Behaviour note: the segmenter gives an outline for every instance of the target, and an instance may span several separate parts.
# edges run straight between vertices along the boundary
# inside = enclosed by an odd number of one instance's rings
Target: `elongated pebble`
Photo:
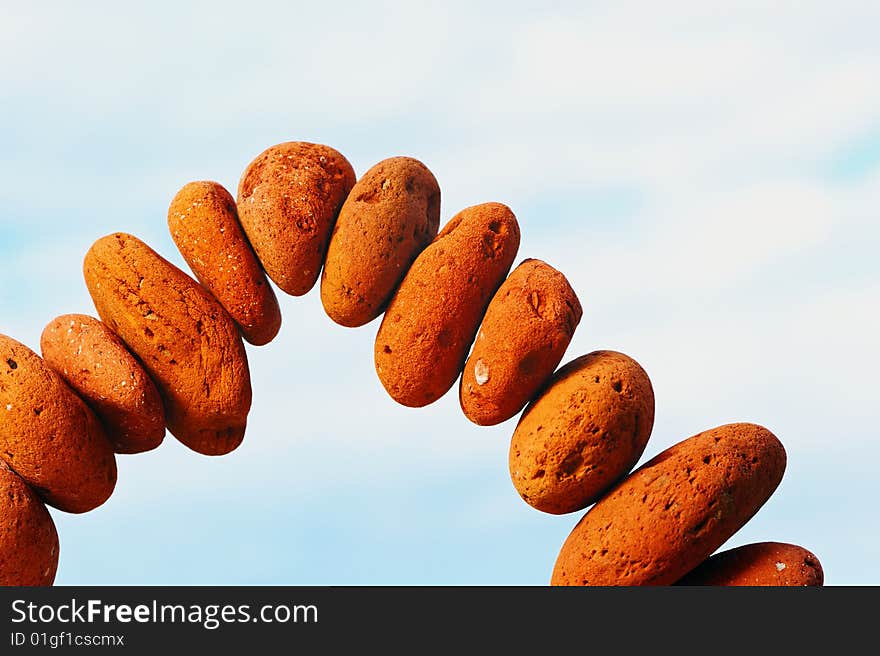
[[[116,334],[100,321],[88,315],[69,314],[59,316],[47,324],[41,336],[41,351],[45,362],[71,386],[99,417],[116,452],[128,454],[145,452],[158,447],[164,439],[165,431],[164,408],[157,388],[143,367],[128,350]]]
[[[98,419],[88,407],[40,357],[26,346],[7,336],[0,334],[0,457],[49,504],[61,510],[73,513],[87,512],[103,504],[111,495],[116,483],[117,473],[116,462],[112,447]]]
[[[763,542],[745,545],[714,554],[681,579],[676,585],[695,586],[822,586],[824,582],[824,573],[818,558],[805,548],[793,544],[774,542]]]
[[[226,189],[216,182],[200,181],[186,184],[175,196],[169,206],[167,218],[169,230],[176,245],[196,277],[220,303],[238,325],[247,341],[255,345],[266,345],[277,335],[281,324],[281,315],[277,299],[239,223],[235,201]]]
[[[768,429],[749,423],[725,424],[698,434],[667,449],[639,468],[594,505],[576,525],[564,543],[556,560],[551,579],[552,585],[668,585],[677,581],[706,559],[749,520],[767,500],[781,481],[786,463],[785,449]]]
[[[53,520],[43,503],[21,478],[0,460],[0,586],[50,586],[54,582],[59,556],[59,540]]]
[[[341,208],[329,245],[321,280],[321,301],[329,317],[341,325],[352,327],[364,325],[379,316],[415,258],[437,235],[440,216],[440,190],[436,179],[423,163],[410,157],[393,157],[380,162],[367,171],[355,185]]]
[[[571,361],[554,374],[547,386],[522,415],[514,431],[509,450],[509,468],[512,481],[523,500],[538,510],[554,514],[562,514],[580,510],[591,504],[632,469],[643,453],[652,431],[655,406],[653,389],[648,375],[636,361],[623,353],[603,350],[590,353]]]
[[[377,375],[391,397],[405,406],[420,407],[437,400],[450,389],[460,374],[469,350],[488,303],[508,272],[519,247],[520,233],[515,216],[507,206],[499,203],[486,203],[461,210],[444,228],[432,243],[416,259],[388,306],[375,339],[374,357]]]
[[[181,442],[197,452],[207,455],[222,455],[235,449],[243,440],[252,396],[247,356],[238,328],[217,300],[199,284],[136,237],[123,233],[114,233],[96,241],[84,258],[84,277],[99,316],[138,357],[158,387],[164,404],[168,429]]]
[[[582,317],[582,308],[576,294],[563,274],[544,262],[536,259],[527,259],[514,269],[492,298],[463,371],[459,388],[460,404],[465,415],[477,425],[494,425],[513,417],[531,400],[546,383],[561,360]]]

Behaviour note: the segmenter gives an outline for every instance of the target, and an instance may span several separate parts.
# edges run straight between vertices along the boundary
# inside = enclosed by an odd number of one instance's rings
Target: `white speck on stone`
[[[127,381],[123,380],[121,383],[121,386],[125,386],[127,385]]]
[[[6,410],[9,411],[13,408],[12,404],[7,404],[6,406]]]
[[[783,571],[786,567],[786,565],[782,562],[778,562],[775,564],[777,571]]]
[[[487,364],[480,359],[476,363],[474,369],[474,374],[477,384],[482,386],[489,381],[489,368]]]

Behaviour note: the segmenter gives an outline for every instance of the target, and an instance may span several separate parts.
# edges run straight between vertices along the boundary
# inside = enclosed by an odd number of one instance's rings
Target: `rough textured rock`
[[[499,203],[487,203],[464,209],[452,218],[432,243],[418,256],[389,304],[376,337],[374,353],[377,374],[388,393],[399,403],[412,407],[424,406],[438,399],[450,389],[460,374],[470,347],[489,301],[508,273],[519,246],[520,234],[516,218],[508,207]]]
[[[41,337],[41,350],[45,362],[71,386],[99,417],[116,453],[138,453],[154,449],[163,441],[165,433],[164,411],[158,390],[142,366],[128,350],[116,334],[100,321],[87,315],[69,314],[57,317],[46,326]]]
[[[84,261],[84,276],[99,316],[139,358],[159,389],[165,408],[167,426],[172,434],[193,450],[208,455],[222,455],[235,449],[243,439],[252,395],[246,352],[237,326],[215,298],[193,279],[159,255],[136,237],[121,232],[100,238],[89,250]]]
[[[531,400],[547,382],[564,355],[582,315],[582,308],[576,294],[563,274],[540,260],[527,259],[517,267],[502,284],[490,302],[462,374],[459,390],[460,404],[465,415],[477,425],[494,425],[513,417]]]
[[[677,581],[702,562],[747,522],[767,500],[782,479],[786,462],[784,447],[770,431],[756,424],[738,423],[721,426],[698,434],[665,450],[631,474],[591,508],[570,533],[557,558],[551,579],[552,585],[668,585]]]
[[[652,432],[654,415],[654,394],[648,375],[636,361],[624,354],[612,351],[596,351],[569,362],[556,373],[542,393],[524,412],[513,434],[509,454],[509,466],[512,482],[522,498],[536,509],[553,514],[562,514],[582,509],[595,501],[616,482],[629,472],[642,455]]]
[[[285,293],[298,296],[305,294],[313,287],[319,276],[332,230],[340,209],[355,181],[355,172],[343,155],[328,146],[303,142],[286,142],[268,148],[249,164],[240,180],[237,199],[240,222],[266,273]]]
[[[239,223],[235,201],[226,189],[214,181],[189,182],[176,194],[169,207],[167,219],[170,232],[179,250],[197,278],[220,303],[238,325],[247,341],[255,345],[265,345],[277,335],[281,324],[281,315],[277,299]]]
[[[115,486],[117,474],[115,457],[110,443],[98,419],[88,407],[40,357],[26,346],[5,335],[0,335],[0,457],[49,504],[70,513],[82,513],[96,508],[109,498]]]
[[[817,557],[809,551],[797,545],[774,542],[761,542],[742,546],[715,554],[698,566],[677,583],[677,585],[694,586],[822,586],[824,582],[824,573]]]
[[[17,474],[8,468],[4,462],[0,460],[0,586],[49,586],[54,582],[58,562],[59,544],[56,529],[52,518],[40,499]]]
[[[393,157],[380,162],[367,171],[355,185],[342,207],[330,240],[321,280],[321,299],[326,312],[336,323],[351,327],[364,325],[380,315],[416,257],[437,236],[440,214],[440,189],[434,176],[420,161],[407,157]]]

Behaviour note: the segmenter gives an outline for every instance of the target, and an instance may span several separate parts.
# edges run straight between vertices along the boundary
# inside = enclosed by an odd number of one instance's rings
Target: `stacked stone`
[[[195,278],[182,271],[133,235],[117,233],[97,239],[84,258],[83,273],[98,316],[63,314],[47,324],[41,339],[42,358],[12,338],[0,335],[0,509],[0,585],[51,585],[58,565],[58,537],[46,504],[73,514],[93,510],[110,497],[116,482],[116,453],[136,454],[159,447],[167,430],[195,452],[216,456],[231,452],[243,441],[251,402],[251,380],[244,343],[267,345],[280,330],[281,314],[270,280],[287,295],[302,296],[320,282],[320,297],[328,317],[342,326],[359,327],[382,316],[373,347],[377,375],[389,395],[400,404],[420,408],[444,396],[457,383],[462,413],[476,425],[496,425],[522,412],[510,443],[509,468],[514,487],[529,506],[557,515],[591,507],[562,546],[550,582],[559,585],[822,585],[822,571],[815,556],[797,546],[769,542],[711,555],[756,512],[779,484],[785,465],[785,449],[767,429],[751,424],[731,424],[706,431],[670,448],[630,474],[646,447],[653,426],[654,400],[651,382],[639,363],[624,354],[603,349],[578,357],[557,370],[583,314],[579,299],[564,275],[542,260],[525,259],[511,271],[521,242],[517,219],[506,204],[486,203],[462,209],[440,230],[440,187],[424,163],[408,157],[386,158],[358,179],[344,155],[325,145],[290,141],[268,148],[249,164],[241,178],[236,199],[216,181],[189,182],[176,194],[168,210],[168,229]]]

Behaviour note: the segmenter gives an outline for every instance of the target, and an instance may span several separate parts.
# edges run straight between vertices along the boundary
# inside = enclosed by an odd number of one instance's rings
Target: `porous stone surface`
[[[818,558],[811,552],[804,548],[794,544],[775,542],[762,542],[745,545],[714,554],[679,581],[676,585],[698,586],[822,586],[824,582],[824,573]]]
[[[59,556],[59,546],[58,537],[54,523],[44,504],[25,482],[2,461],[0,461],[0,586],[49,586],[54,582]]]
[[[495,425],[513,417],[531,400],[547,382],[561,360],[582,317],[582,308],[576,294],[563,274],[544,262],[536,259],[527,259],[514,269],[492,298],[484,317],[472,349],[463,370],[459,388],[460,404],[465,415],[477,425]]]
[[[777,438],[765,428],[749,422],[724,425],[702,432],[665,450],[632,473],[592,507],[576,525],[564,543],[556,560],[551,579],[552,585],[668,585],[677,581],[707,558],[749,520],[767,500],[781,481],[786,463],[785,450]]]
[[[237,201],[240,222],[267,275],[287,294],[299,296],[308,292],[318,279],[332,230],[341,206],[355,183],[355,174],[351,165],[343,155],[329,146],[304,142],[285,142],[268,148],[255,158],[244,171],[238,187]]]
[[[165,433],[164,408],[157,388],[141,364],[128,350],[116,334],[100,321],[88,315],[68,314],[59,316],[47,324],[41,336],[41,350],[44,360],[92,409],[99,417],[116,453],[133,454],[155,449],[163,441]]]
[[[352,327],[364,325],[379,316],[416,257],[437,235],[440,217],[440,188],[434,176],[421,161],[407,157],[394,157],[379,162],[365,173],[350,192],[341,209],[330,240],[321,280],[321,299],[328,316],[341,325]]]
[[[554,514],[562,514],[582,509],[594,502],[616,482],[628,473],[642,455],[652,432],[655,403],[653,389],[648,375],[636,361],[623,353],[603,350],[589,353],[568,363],[555,374],[539,397],[533,401],[523,414],[513,434],[509,452],[509,468],[512,482],[524,501],[539,510]]]
[[[96,240],[84,259],[84,277],[99,316],[137,356],[158,387],[164,404],[168,429],[183,444],[204,455],[222,455],[235,449],[243,439],[252,397],[251,384],[246,352],[237,326],[216,299],[197,282],[137,238],[126,233],[115,233]]]
[[[412,407],[425,406],[437,400],[450,389],[460,374],[470,347],[489,302],[509,271],[519,246],[520,236],[519,226],[512,211],[502,203],[486,203],[464,209],[452,218],[436,238],[416,259],[390,302],[376,336],[374,354],[377,374],[389,395],[401,404]]]
[[[238,325],[245,339],[253,345],[266,345],[277,335],[281,325],[281,314],[275,294],[239,223],[235,201],[225,188],[213,181],[188,182],[175,196],[168,209],[167,220],[173,240],[195,276],[220,303]]]
[[[109,498],[115,486],[117,475],[116,460],[111,444],[95,414],[38,355],[26,346],[7,336],[0,334],[0,457],[49,504],[61,510],[73,513],[87,512],[99,506]]]

